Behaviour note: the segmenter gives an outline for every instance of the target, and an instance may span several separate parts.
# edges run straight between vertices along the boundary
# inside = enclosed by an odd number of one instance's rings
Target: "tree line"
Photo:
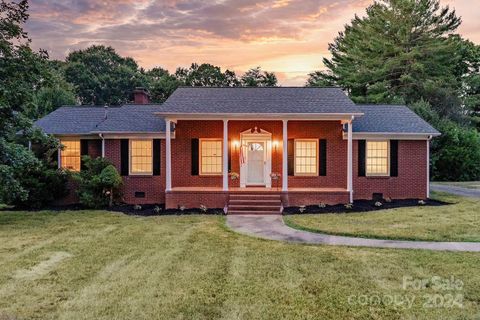
[[[355,103],[388,104],[406,104],[440,131],[442,136],[433,140],[431,158],[432,178],[442,180],[480,180],[480,46],[463,38],[456,31],[462,22],[453,9],[441,6],[439,0],[378,0],[368,7],[365,17],[355,16],[329,45],[331,57],[323,60],[326,70],[312,72],[308,77],[307,86],[341,86]],[[31,41],[23,27],[28,18],[28,0],[14,1],[0,0],[0,202],[42,205],[54,199],[63,192],[64,174],[57,171],[51,154],[59,147],[59,141],[32,128],[32,122],[63,105],[85,104],[90,105],[117,105],[132,101],[132,89],[143,86],[149,90],[153,102],[163,102],[179,86],[277,86],[277,76],[258,67],[249,70],[243,75],[206,63],[201,64],[193,63],[187,68],[178,68],[173,74],[159,66],[145,71],[133,58],[120,56],[111,46],[94,46],[71,52],[64,61],[50,59],[46,51],[32,51]],[[30,151],[27,147],[27,141],[32,141],[43,147]]]

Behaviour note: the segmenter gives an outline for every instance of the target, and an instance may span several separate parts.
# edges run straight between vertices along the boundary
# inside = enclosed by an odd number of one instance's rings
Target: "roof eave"
[[[350,120],[352,117],[361,116],[365,113],[358,112],[342,113],[183,113],[161,112],[155,112],[154,114],[170,120],[225,120],[223,119],[232,120],[258,120],[259,118],[275,120]]]
[[[374,139],[387,139],[410,140],[429,140],[434,137],[440,136],[442,134],[438,132],[425,133],[405,132],[353,132],[351,137],[355,140]],[[347,139],[347,133],[343,132],[343,140]]]

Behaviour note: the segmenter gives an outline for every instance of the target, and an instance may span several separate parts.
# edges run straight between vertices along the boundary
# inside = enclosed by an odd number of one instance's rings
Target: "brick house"
[[[124,201],[131,204],[164,203],[167,208],[206,206],[212,208],[225,208],[230,213],[252,212],[280,212],[282,207],[324,203],[335,204],[376,197],[399,199],[411,198],[422,199],[429,197],[429,142],[438,132],[404,105],[356,105],[338,88],[318,88],[286,87],[252,88],[180,87],[164,104],[148,104],[148,93],[138,88],[134,93],[135,103],[116,107],[77,106],[60,108],[35,123],[45,132],[57,136],[65,147],[58,154],[58,166],[72,170],[81,170],[81,155],[108,157],[123,176],[123,191]],[[75,192],[70,195],[64,202],[75,202]]]

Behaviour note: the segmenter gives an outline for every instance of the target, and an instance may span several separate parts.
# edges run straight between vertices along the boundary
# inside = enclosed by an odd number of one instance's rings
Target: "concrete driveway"
[[[473,189],[465,188],[457,186],[445,184],[441,184],[431,183],[430,188],[434,191],[446,192],[449,193],[461,196],[469,197],[480,198],[480,189]]]
[[[362,247],[389,248],[408,249],[419,249],[443,251],[453,251],[480,252],[480,243],[472,242],[446,242],[412,241],[384,240],[329,235],[318,233],[312,233],[291,228],[284,224],[282,215],[227,215],[227,225],[236,232],[265,239],[299,243],[335,245]]]

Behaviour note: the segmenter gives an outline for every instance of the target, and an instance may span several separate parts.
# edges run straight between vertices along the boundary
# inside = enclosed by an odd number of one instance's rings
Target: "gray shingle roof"
[[[428,134],[436,135],[440,133],[406,106],[402,105],[356,105],[364,114],[363,116],[355,118],[353,122],[353,132],[372,133],[405,133]]]
[[[180,87],[169,97],[162,107],[164,113],[210,114],[220,113],[233,114],[251,114],[262,113],[285,114],[342,113],[350,114],[360,112],[356,106],[345,94],[340,88],[296,87]]]
[[[93,132],[136,132],[140,133],[145,132],[165,132],[165,122],[166,121],[153,113],[160,111],[161,105],[126,105],[119,108],[112,108],[111,113],[110,110],[106,120],[101,122]]]
[[[45,133],[52,134],[87,134],[94,130],[96,126],[104,117],[104,107],[82,106],[66,106],[59,108],[42,118],[36,121],[34,125],[42,129]]]
[[[105,132],[136,132],[140,133],[153,132],[157,133],[165,131],[165,121],[153,113],[159,111],[160,105],[126,105],[119,107],[109,107],[106,120],[104,107],[92,106],[67,106],[59,108],[51,113],[35,122],[35,126],[41,128],[45,133],[61,135],[64,134],[85,134]]]

